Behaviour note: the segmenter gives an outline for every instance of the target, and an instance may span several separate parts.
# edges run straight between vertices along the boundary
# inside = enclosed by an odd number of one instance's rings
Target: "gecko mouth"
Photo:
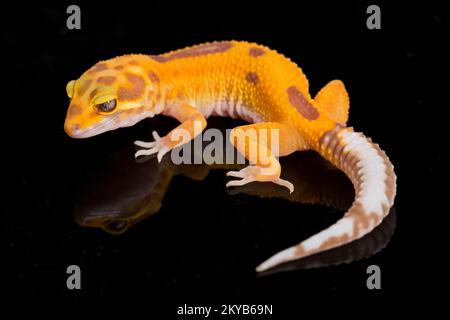
[[[109,118],[105,118],[104,120],[84,129],[80,129],[78,125],[65,125],[65,131],[70,137],[79,139],[84,138],[95,136],[100,134],[114,129],[118,127],[117,121],[114,121],[119,117],[120,113],[114,115]]]
[[[123,120],[119,120],[119,116],[127,111],[123,111],[115,114],[107,118],[105,117],[102,121],[84,129],[80,129],[72,127],[68,130],[65,124],[65,130],[67,134],[73,138],[87,138],[98,135],[102,133],[123,127],[127,127],[132,126],[143,119],[148,117],[152,117],[156,114],[150,111],[147,111],[142,113],[138,113],[124,117],[123,116]]]

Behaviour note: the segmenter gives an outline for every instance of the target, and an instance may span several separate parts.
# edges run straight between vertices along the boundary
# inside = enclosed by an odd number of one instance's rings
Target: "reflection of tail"
[[[356,133],[350,128],[343,128],[339,125],[333,130],[328,132],[321,138],[318,151],[321,155],[347,174],[355,187],[355,199],[351,207],[346,213],[342,219],[338,220],[335,224],[298,244],[278,253],[257,267],[258,272],[265,270],[285,262],[301,258],[346,244],[360,238],[373,230],[383,219],[387,215],[394,200],[396,189],[396,177],[391,163],[384,152],[361,133]]]
[[[260,276],[266,276],[282,272],[286,272],[326,267],[350,263],[371,257],[386,247],[393,235],[396,225],[396,213],[394,208],[391,208],[390,212],[382,222],[373,231],[359,239],[334,249],[316,254],[280,265],[258,274]]]

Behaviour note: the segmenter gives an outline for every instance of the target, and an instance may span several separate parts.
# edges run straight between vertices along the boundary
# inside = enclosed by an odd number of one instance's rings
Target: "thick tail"
[[[256,270],[260,272],[286,262],[298,259],[346,244],[362,237],[370,232],[378,225],[388,213],[394,201],[396,190],[396,177],[393,166],[384,152],[377,145],[360,133],[355,132],[350,128],[344,128],[338,125],[333,130],[326,132],[320,140],[318,150],[321,155],[347,174],[355,187],[355,199],[352,205],[342,218],[333,225],[298,244],[276,254],[258,266]]]

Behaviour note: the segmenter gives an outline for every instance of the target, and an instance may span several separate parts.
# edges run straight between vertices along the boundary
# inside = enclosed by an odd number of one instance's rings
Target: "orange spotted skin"
[[[309,144],[317,144],[323,133],[334,128],[335,122],[317,112],[318,117],[312,121],[302,115],[291,102],[287,93],[288,88],[295,87],[311,105],[314,110],[314,102],[308,91],[308,81],[300,68],[282,55],[264,46],[245,42],[228,41],[204,44],[156,56],[144,55],[127,55],[98,63],[76,80],[75,93],[67,115],[66,130],[70,135],[75,127],[79,131],[94,126],[105,118],[93,111],[91,99],[104,87],[111,87],[118,95],[118,101],[123,112],[116,121],[120,121],[131,114],[155,107],[150,103],[158,103],[168,105],[176,101],[183,100],[191,102],[208,116],[208,106],[224,101],[245,106],[249,114],[257,115],[257,119],[245,118],[251,122],[274,121],[291,123],[307,139]],[[154,90],[146,90],[151,85]]]
[[[347,91],[341,81],[333,80],[323,87],[313,99],[310,95],[308,81],[300,68],[288,58],[262,45],[240,41],[222,41],[202,44],[158,55],[126,55],[97,63],[79,78],[68,83],[66,89],[71,100],[64,126],[66,133],[73,138],[85,138],[118,128],[130,126],[145,118],[163,114],[177,119],[181,124],[163,137],[154,132],[154,142],[135,141],[136,145],[145,149],[138,151],[134,156],[157,154],[159,162],[165,154],[185,141],[173,138],[175,133],[182,129],[188,132],[191,140],[206,127],[208,117],[216,115],[243,119],[251,124],[233,128],[230,134],[231,143],[249,160],[250,165],[242,170],[227,172],[228,176],[242,179],[229,181],[226,186],[241,186],[254,181],[271,182],[288,188],[291,193],[295,185],[281,178],[281,166],[277,158],[297,151],[313,149],[347,174],[355,187],[355,199],[351,208],[335,224],[298,244],[280,252],[260,265],[256,271],[263,271],[276,265],[340,246],[362,237],[380,224],[393,204],[396,191],[396,178],[391,162],[379,146],[363,135],[346,126],[348,118],[349,102]],[[273,148],[271,133],[278,132],[277,147]],[[248,142],[256,142],[258,152],[251,152]],[[245,144],[238,143],[242,137]]]
[[[295,85],[310,103],[314,103],[309,94],[308,81],[300,68],[284,56],[264,46],[245,42],[236,42],[232,41],[228,50],[218,53],[195,57],[174,59],[160,64],[158,70],[162,83],[170,83],[174,89],[168,99],[180,96],[190,101],[194,100],[199,106],[210,105],[217,101],[228,101],[233,100],[235,104],[239,102],[261,117],[256,121],[249,120],[253,122],[273,121],[293,123],[299,131],[311,138],[310,143],[316,143],[323,133],[333,128],[335,123],[323,116],[313,121],[298,116],[299,112],[290,102],[286,89]],[[187,49],[182,49],[162,56],[170,56]]]

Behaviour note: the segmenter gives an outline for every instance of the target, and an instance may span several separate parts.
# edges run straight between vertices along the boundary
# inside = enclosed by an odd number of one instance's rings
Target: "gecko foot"
[[[162,159],[165,154],[170,151],[170,149],[163,140],[156,131],[152,131],[152,135],[155,141],[151,142],[137,141],[134,142],[135,145],[141,147],[146,149],[144,149],[140,150],[135,153],[135,158],[137,158],[141,156],[147,156],[155,154],[157,154],[158,163],[159,161],[160,163]]]
[[[242,186],[249,183],[257,181],[264,182],[271,182],[288,188],[290,193],[294,192],[294,187],[292,183],[277,176],[270,176],[261,174],[261,167],[255,165],[251,165],[239,171],[231,171],[227,172],[227,176],[235,177],[237,178],[241,178],[241,180],[235,180],[229,181],[226,185],[226,187],[237,186]]]

